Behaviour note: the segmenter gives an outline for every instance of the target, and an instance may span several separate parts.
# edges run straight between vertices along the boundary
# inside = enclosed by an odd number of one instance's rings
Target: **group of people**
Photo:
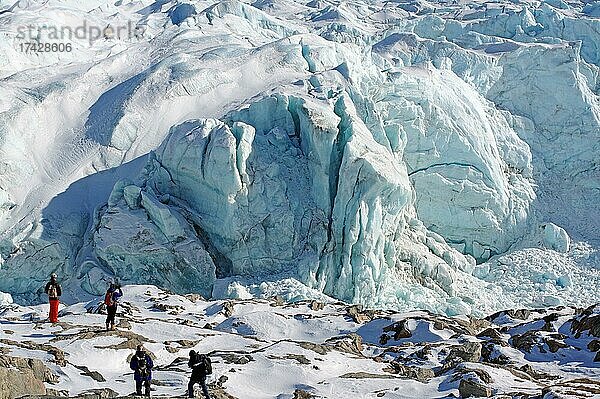
[[[106,307],[107,314],[106,325],[106,331],[115,330],[115,319],[119,301],[123,294],[120,284],[111,282],[105,296],[104,303]],[[49,314],[49,321],[52,323],[58,323],[58,312],[62,290],[60,285],[57,280],[57,275],[52,273],[49,281],[45,287],[45,293],[48,295],[50,307]]]
[[[130,361],[130,367],[134,372],[134,378],[136,385],[136,394],[142,396],[142,388],[144,388],[144,395],[149,397],[150,393],[152,377],[152,370],[154,366],[152,359],[142,346],[138,344],[136,352]],[[206,399],[210,399],[210,397],[206,383],[208,375],[212,374],[212,364],[210,359],[207,355],[198,353],[191,349],[189,356],[188,366],[192,369],[192,373],[187,390],[189,398],[194,398],[194,385],[199,384]]]
[[[145,350],[142,345],[138,345],[135,352],[130,361],[130,367],[134,372],[134,377],[137,395],[149,397],[151,389],[153,362],[151,357]],[[187,394],[189,398],[194,398],[194,385],[199,384],[206,399],[210,399],[206,382],[208,375],[212,374],[212,364],[209,356],[190,350],[188,365],[192,370],[192,374],[188,386]],[[124,296],[120,284],[111,282],[105,294],[104,301],[107,310],[106,331],[115,330],[115,319],[119,302],[119,300]],[[45,287],[45,292],[48,296],[50,305],[49,318],[51,323],[58,323],[58,311],[60,300],[62,293],[61,287],[57,280],[57,275],[52,272],[50,280]]]

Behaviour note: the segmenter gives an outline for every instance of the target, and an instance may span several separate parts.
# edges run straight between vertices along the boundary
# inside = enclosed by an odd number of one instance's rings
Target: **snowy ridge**
[[[0,288],[20,302],[38,302],[42,283],[53,270],[65,280],[67,301],[99,295],[108,280],[117,277],[130,284],[152,283],[180,293],[263,296],[278,281],[296,281],[287,296],[323,295],[376,307],[402,309],[421,308],[448,314],[485,314],[501,308],[565,304],[588,305],[600,284],[598,211],[600,130],[598,22],[591,7],[582,3],[426,2],[390,2],[276,1],[242,2],[166,1],[82,2],[50,0],[13,3],[1,2],[0,115],[0,255]],[[117,37],[55,39],[37,26],[76,26],[85,22],[87,26],[131,26],[144,33]],[[23,28],[32,25],[42,41],[69,41],[72,52],[25,54],[21,50]],[[524,286],[535,291],[523,296]]]

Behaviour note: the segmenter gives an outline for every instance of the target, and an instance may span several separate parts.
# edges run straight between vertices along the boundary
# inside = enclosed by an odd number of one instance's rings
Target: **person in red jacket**
[[[49,319],[51,323],[58,323],[58,317],[59,299],[62,294],[61,287],[57,280],[57,275],[52,272],[50,281],[46,284],[45,288],[45,292],[48,296],[50,305]]]

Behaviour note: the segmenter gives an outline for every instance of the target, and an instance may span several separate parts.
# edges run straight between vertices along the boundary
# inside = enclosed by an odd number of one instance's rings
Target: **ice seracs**
[[[565,230],[558,226],[552,223],[548,223],[542,226],[543,232],[543,236],[544,244],[549,248],[561,252],[568,252],[570,245],[570,239],[568,235]]]
[[[377,99],[386,133],[399,137],[407,143],[402,155],[416,196],[415,204],[419,218],[432,230],[438,233],[462,252],[470,254],[480,261],[485,261],[492,255],[504,252],[521,237],[528,220],[530,206],[535,197],[533,189],[531,155],[528,145],[521,140],[506,120],[506,116],[450,70],[439,70],[430,64],[423,67],[406,67],[388,72],[388,92]]]
[[[7,293],[1,292],[0,293],[0,306],[5,305],[7,305],[13,303],[13,300],[11,295]]]
[[[267,1],[251,3],[230,0],[219,2],[107,3],[102,0],[68,5],[50,0],[43,6],[36,3],[0,14],[7,29],[1,42],[0,84],[0,255],[0,290],[10,292],[17,301],[39,301],[40,285],[53,270],[70,280],[65,284],[67,299],[86,298],[115,276],[132,283],[151,282],[180,293],[194,291],[207,295],[268,295],[275,280],[288,281],[289,298],[320,294],[353,302],[400,309],[419,307],[452,314],[489,311],[510,303],[562,303],[583,304],[576,280],[597,281],[594,255],[585,261],[571,249],[581,240],[598,247],[598,169],[600,110],[598,95],[598,23],[584,3],[439,3],[399,4],[387,2],[353,3]],[[16,51],[18,25],[66,16],[65,23],[87,18],[101,26],[129,19],[144,30],[143,37],[74,41],[74,53],[26,55]],[[540,291],[524,297],[516,284],[538,268],[537,255],[559,270],[558,255],[570,269],[531,287]],[[523,270],[503,280],[497,270]]]

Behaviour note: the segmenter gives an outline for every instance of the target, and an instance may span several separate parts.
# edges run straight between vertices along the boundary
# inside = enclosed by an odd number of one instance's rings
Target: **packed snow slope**
[[[182,293],[195,292],[214,297],[263,297],[274,290],[292,300],[327,295],[349,302],[396,309],[421,308],[449,314],[481,313],[508,307],[592,303],[600,286],[600,168],[600,47],[600,24],[593,3],[552,1],[545,2],[309,1],[261,0],[254,2],[53,0],[8,2],[0,0],[0,254],[0,289],[21,302],[38,302],[45,278],[55,271],[65,283],[67,301],[101,293],[106,281],[116,277],[127,283],[150,283]],[[29,52],[32,42],[50,44]]]

